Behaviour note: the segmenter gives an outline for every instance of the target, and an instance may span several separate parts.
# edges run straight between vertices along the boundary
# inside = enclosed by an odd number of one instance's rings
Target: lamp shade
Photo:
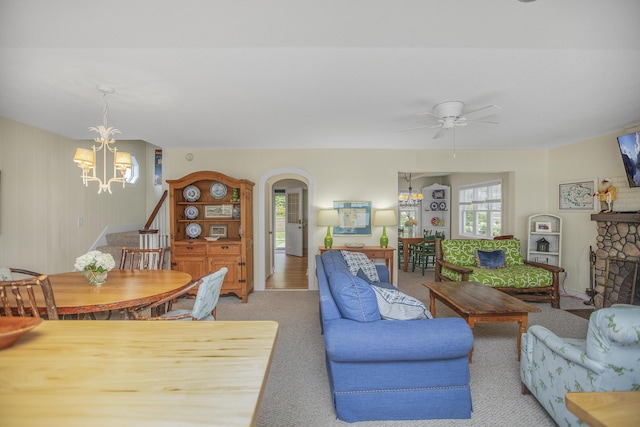
[[[374,226],[389,226],[396,225],[397,223],[395,210],[380,210],[376,211],[374,219]]]
[[[131,157],[130,153],[126,152],[117,152],[115,157],[114,162],[117,167],[131,167],[132,162],[131,161]]]
[[[78,167],[89,166],[94,166],[95,163],[93,151],[85,148],[77,148],[74,157],[74,162],[78,163]]]
[[[336,226],[340,225],[340,221],[338,211],[334,209],[329,209],[327,210],[320,210],[318,216],[318,224],[316,225],[323,226]]]

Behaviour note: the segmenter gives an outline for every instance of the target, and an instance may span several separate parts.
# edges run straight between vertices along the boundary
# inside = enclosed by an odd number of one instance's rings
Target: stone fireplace
[[[595,308],[607,307],[616,302],[640,304],[640,286],[637,282],[640,277],[639,271],[640,261],[640,214],[632,213],[611,213],[609,214],[597,214],[591,215],[591,219],[597,222],[598,229],[595,268],[595,289],[597,293],[594,299]]]

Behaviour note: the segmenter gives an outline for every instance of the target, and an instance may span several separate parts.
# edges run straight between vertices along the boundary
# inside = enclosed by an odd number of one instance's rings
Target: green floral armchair
[[[471,281],[481,283],[499,290],[521,299],[536,301],[549,301],[554,308],[560,308],[559,274],[565,270],[561,267],[532,262],[523,259],[519,239],[492,240],[474,239],[454,239],[448,240],[436,239],[436,262],[435,281]],[[505,257],[506,267],[491,269],[477,267],[476,250],[487,251],[503,250]]]
[[[565,396],[567,392],[612,391],[640,391],[640,306],[618,304],[608,308],[597,310],[590,317],[586,340],[578,339],[566,339],[558,337],[546,328],[538,325],[531,326],[522,337],[521,364],[520,371],[524,394],[531,392],[559,426],[581,426],[585,425],[566,409]]]

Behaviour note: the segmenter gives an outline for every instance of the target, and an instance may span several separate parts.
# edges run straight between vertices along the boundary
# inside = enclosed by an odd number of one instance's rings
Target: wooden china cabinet
[[[246,302],[254,286],[252,196],[254,183],[245,179],[236,179],[215,171],[197,171],[175,180],[166,180],[169,185],[171,269],[189,273],[194,279],[218,270],[223,267],[228,268],[220,294],[234,294]]]

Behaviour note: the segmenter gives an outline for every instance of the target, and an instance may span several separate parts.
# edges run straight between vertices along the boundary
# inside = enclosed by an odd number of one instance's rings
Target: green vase
[[[330,227],[332,226],[327,226],[327,233],[324,239],[324,244],[325,248],[331,248],[333,244],[333,239],[330,233]]]
[[[380,238],[380,246],[384,248],[388,247],[389,240],[386,234],[386,226],[383,226],[383,230],[382,234]]]

